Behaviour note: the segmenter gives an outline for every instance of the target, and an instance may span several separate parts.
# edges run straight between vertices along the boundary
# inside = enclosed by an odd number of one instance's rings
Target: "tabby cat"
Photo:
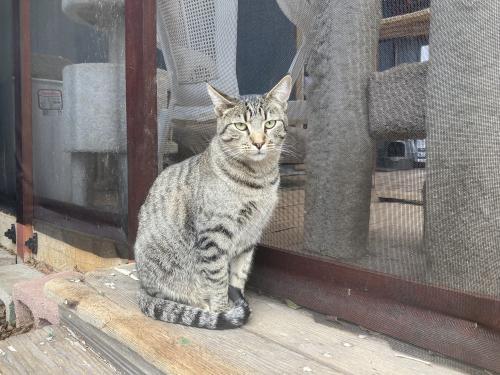
[[[262,96],[242,99],[232,98],[207,85],[217,118],[217,133],[204,152],[167,168],[156,179],[139,213],[139,228],[134,250],[140,280],[139,307],[147,315],[163,321],[211,329],[225,329],[239,327],[246,323],[250,314],[249,305],[243,296],[245,285],[251,266],[254,247],[271,215],[278,198],[277,192],[280,180],[279,158],[287,130],[286,108],[292,85],[291,77],[287,75],[268,93]]]

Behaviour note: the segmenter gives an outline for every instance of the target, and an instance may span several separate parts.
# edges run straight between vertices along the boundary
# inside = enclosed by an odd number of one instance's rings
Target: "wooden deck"
[[[7,375],[30,375],[39,374],[62,375],[82,375],[97,374],[102,375],[117,374],[116,370],[76,337],[73,332],[63,327],[47,326],[47,327],[0,341],[0,374]]]
[[[261,242],[269,246],[283,248],[295,251],[303,251],[304,206],[305,193],[303,188],[293,188],[291,189],[284,189],[280,190],[280,194],[279,201],[269,225]]]
[[[374,176],[374,186],[371,199],[368,254],[361,259],[356,260],[355,264],[372,270],[394,274],[414,281],[425,282],[426,264],[423,249],[423,199],[422,190],[425,177],[425,169],[414,169],[405,171],[383,172],[376,172]],[[304,176],[302,176],[302,184],[298,183],[291,187],[285,187],[280,190],[280,199],[272,220],[265,233],[261,242],[268,246],[306,253],[314,253],[313,249],[304,249],[303,239],[305,199],[304,184]],[[331,257],[335,257],[333,245]]]
[[[423,187],[425,179],[425,169],[421,168],[419,169],[415,169],[387,172],[376,172],[374,176],[375,178],[375,187],[373,196],[378,200],[382,200],[386,201],[390,200],[421,205],[423,204]]]
[[[171,374],[395,374],[485,374],[480,371],[375,333],[369,332],[347,323],[328,320],[325,316],[303,309],[296,309],[293,303],[286,304],[271,298],[248,293],[253,312],[250,322],[242,329],[223,331],[211,331],[164,323],[145,317],[139,310],[136,304],[137,281],[117,270],[109,269],[86,274],[84,282],[77,283],[62,279],[50,281],[46,286],[45,293],[59,303],[66,319],[72,319],[88,325],[92,330],[84,330],[94,340],[114,340],[145,361],[163,372]],[[129,265],[121,268],[132,271],[134,266]]]

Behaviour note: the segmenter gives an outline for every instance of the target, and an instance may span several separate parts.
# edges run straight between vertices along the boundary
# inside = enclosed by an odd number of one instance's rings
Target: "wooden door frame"
[[[157,67],[156,52],[156,0],[125,0],[125,7],[126,98],[127,118],[127,150],[128,172],[128,238],[130,250],[129,258],[133,260],[133,245],[137,231],[139,210],[151,186],[158,174],[157,161],[158,150],[157,135],[157,94],[156,71]]]
[[[31,69],[31,43],[30,20],[30,0],[12,0],[13,31],[14,77],[14,118],[16,149],[16,239],[17,254],[23,261],[30,256],[31,250],[24,243],[32,236],[33,210],[33,162],[32,139],[32,92]]]

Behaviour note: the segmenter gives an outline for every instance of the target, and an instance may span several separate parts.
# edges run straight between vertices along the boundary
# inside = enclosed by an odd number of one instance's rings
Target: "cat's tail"
[[[227,311],[217,313],[208,311],[173,301],[150,296],[147,292],[140,288],[139,293],[139,306],[142,312],[146,315],[159,320],[172,323],[181,324],[194,327],[219,330],[222,329],[230,329],[240,327],[247,322],[250,314],[250,309],[248,303],[243,299],[236,301],[231,309]]]

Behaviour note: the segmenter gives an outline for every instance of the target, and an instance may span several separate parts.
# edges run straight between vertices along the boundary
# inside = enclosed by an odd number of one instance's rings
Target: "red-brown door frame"
[[[25,260],[32,253],[25,245],[25,241],[32,235],[33,207],[33,169],[32,138],[32,93],[31,70],[31,44],[30,21],[30,0],[12,0],[13,22],[14,73],[14,96],[15,107],[14,111],[16,142],[16,211],[17,253],[21,260]]]
[[[133,259],[133,244],[135,240],[138,222],[138,213],[150,187],[157,175],[157,133],[156,48],[156,0],[125,0],[125,48],[126,70],[126,100],[127,122],[128,182],[128,238],[130,251],[129,258]]]

